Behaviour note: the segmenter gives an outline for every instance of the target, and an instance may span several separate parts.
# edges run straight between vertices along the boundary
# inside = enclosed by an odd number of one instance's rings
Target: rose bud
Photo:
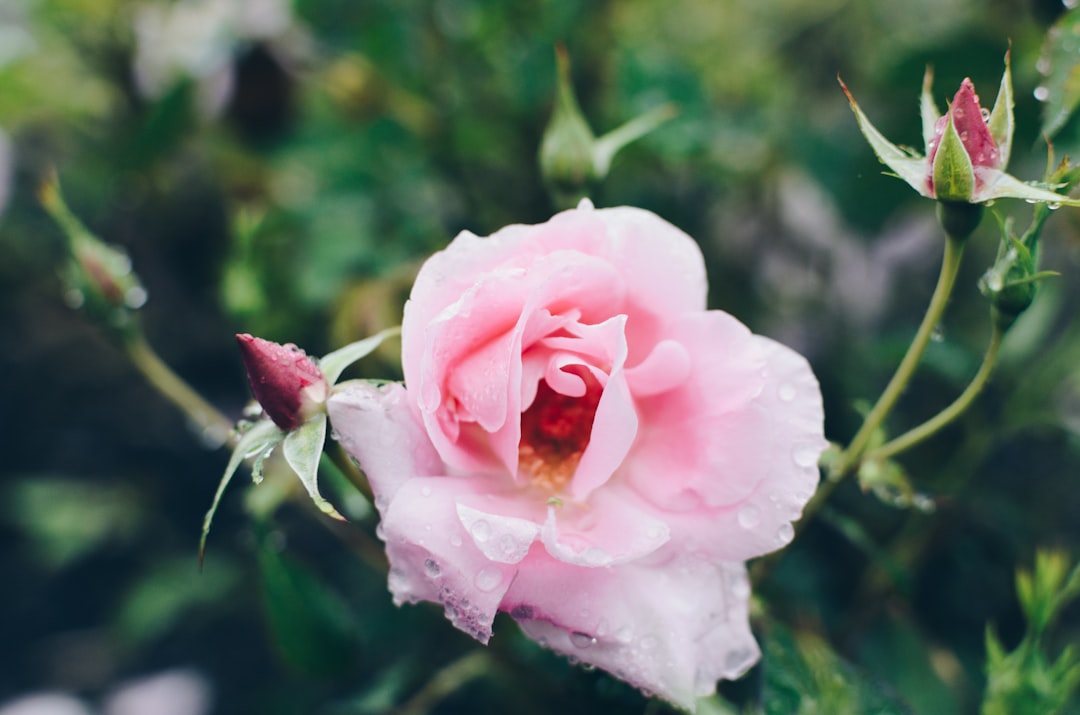
[[[314,415],[323,411],[328,390],[325,378],[318,366],[304,351],[292,344],[283,345],[246,334],[238,334],[237,338],[253,395],[274,423],[286,431],[294,430]]]
[[[848,98],[861,130],[882,163],[923,196],[948,203],[981,203],[1000,198],[1020,198],[1032,202],[1080,205],[1080,200],[1071,199],[1041,186],[1024,182],[1004,172],[1009,159],[1014,128],[1012,84],[1008,53],[1005,56],[1005,70],[993,109],[988,112],[981,107],[971,79],[964,79],[944,117],[940,113],[931,96],[932,73],[927,69],[921,100],[921,112],[926,155],[922,156],[889,142],[868,120],[841,79],[840,84]]]

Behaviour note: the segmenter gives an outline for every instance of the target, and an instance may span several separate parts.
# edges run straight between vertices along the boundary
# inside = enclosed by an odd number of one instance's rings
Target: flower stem
[[[140,333],[124,342],[124,346],[131,360],[136,367],[153,386],[183,412],[208,444],[218,445],[228,443],[231,447],[236,438],[232,431],[232,422],[196,392],[163,361]]]
[[[985,386],[995,366],[1003,336],[1002,331],[996,324],[979,370],[961,395],[941,412],[929,420],[868,453],[867,457],[873,459],[885,459],[906,450],[933,435],[962,414],[977,397]]]
[[[442,669],[421,689],[411,698],[393,711],[395,715],[424,715],[429,712],[443,700],[469,682],[488,671],[490,663],[487,653],[479,650],[471,650],[463,656]]]
[[[861,427],[837,462],[831,477],[838,480],[848,473],[859,461],[871,438],[895,404],[910,380],[941,318],[953,288],[965,246],[965,239],[947,235],[942,264],[937,283],[928,308],[913,340],[895,373],[878,400],[866,417]]]

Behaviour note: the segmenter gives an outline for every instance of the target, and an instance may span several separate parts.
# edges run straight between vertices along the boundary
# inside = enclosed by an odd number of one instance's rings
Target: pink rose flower
[[[825,444],[820,389],[806,361],[795,352],[751,331],[725,312],[706,310],[706,276],[700,249],[690,237],[653,214],[636,208],[595,209],[587,202],[540,225],[506,227],[487,239],[465,232],[423,266],[413,288],[402,327],[405,386],[339,385],[327,402],[338,437],[368,475],[382,519],[380,529],[391,564],[389,585],[396,602],[439,601],[455,626],[486,643],[496,611],[506,612],[536,641],[685,707],[714,691],[717,679],[740,677],[760,656],[748,622],[749,585],[743,562],[784,545],[819,479],[817,460]]]

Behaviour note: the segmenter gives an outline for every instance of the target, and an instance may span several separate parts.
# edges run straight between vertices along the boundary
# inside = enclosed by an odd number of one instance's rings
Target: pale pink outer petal
[[[412,409],[404,400],[400,384],[379,388],[363,383],[345,383],[336,389],[328,402],[331,423],[341,442],[365,472],[377,496],[376,504],[381,514],[379,533],[385,542],[391,567],[388,584],[396,603],[426,601],[442,603],[449,621],[484,644],[490,638],[492,621],[513,578],[515,567],[490,560],[476,545],[457,514],[458,500],[466,495],[486,493],[491,485],[481,478],[458,478],[439,475],[441,466]]]
[[[607,568],[572,567],[541,554],[529,554],[530,569],[522,569],[504,598],[504,607],[531,638],[558,652],[607,671],[641,689],[654,693],[691,711],[697,698],[714,692],[717,678],[737,678],[756,662],[760,653],[749,627],[748,608],[749,584],[742,563],[715,563],[690,554],[668,555],[662,558],[658,557]]]

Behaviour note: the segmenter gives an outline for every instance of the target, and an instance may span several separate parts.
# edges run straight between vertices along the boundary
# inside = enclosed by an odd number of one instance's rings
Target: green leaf
[[[387,339],[400,334],[400,327],[394,327],[383,330],[375,335],[343,347],[324,356],[318,361],[319,367],[330,385],[335,384],[343,371],[353,363],[365,357],[376,349]]]
[[[979,192],[978,201],[982,202],[1000,198],[1017,198],[1032,202],[1042,202],[1072,206],[1080,206],[1080,199],[1074,199],[1022,181],[1004,172],[993,172],[989,170],[983,170],[982,176],[985,181],[984,188]]]
[[[1005,68],[997,96],[988,121],[988,127],[991,134],[998,146],[1000,166],[1007,167],[1010,156],[1014,129],[1014,105],[1010,61],[1010,53],[1006,53],[1005,60]]]
[[[1080,9],[1074,8],[1065,12],[1048,32],[1043,45],[1040,65],[1043,69],[1045,100],[1042,134],[1048,137],[1055,135],[1071,117],[1080,103]]]
[[[284,434],[271,420],[267,419],[255,423],[242,435],[232,453],[214,496],[211,506],[205,516],[199,546],[199,560],[201,565],[204,557],[206,542],[214,515],[224,492],[233,475],[245,459],[253,458],[260,467],[262,461],[283,438]]]
[[[333,518],[344,521],[344,517],[319,493],[317,482],[318,468],[326,437],[327,417],[325,413],[319,413],[290,433],[284,438],[283,451],[285,459],[304,485],[312,500],[319,509]]]
[[[262,528],[258,544],[258,559],[266,614],[278,653],[285,662],[300,672],[313,676],[326,677],[355,670],[359,648],[356,618],[342,597],[312,572],[280,551],[267,529]]]
[[[767,715],[858,715],[864,713],[879,715],[903,715],[911,712],[907,706],[889,696],[875,683],[840,658],[823,638],[813,632],[794,632],[774,622],[769,624],[763,640],[764,690],[762,696],[762,711]]]
[[[920,99],[920,112],[922,124],[922,129],[925,147],[929,147],[934,137],[936,124],[941,116],[932,96],[931,90],[933,75],[932,69],[928,66],[924,75],[923,87]]]

